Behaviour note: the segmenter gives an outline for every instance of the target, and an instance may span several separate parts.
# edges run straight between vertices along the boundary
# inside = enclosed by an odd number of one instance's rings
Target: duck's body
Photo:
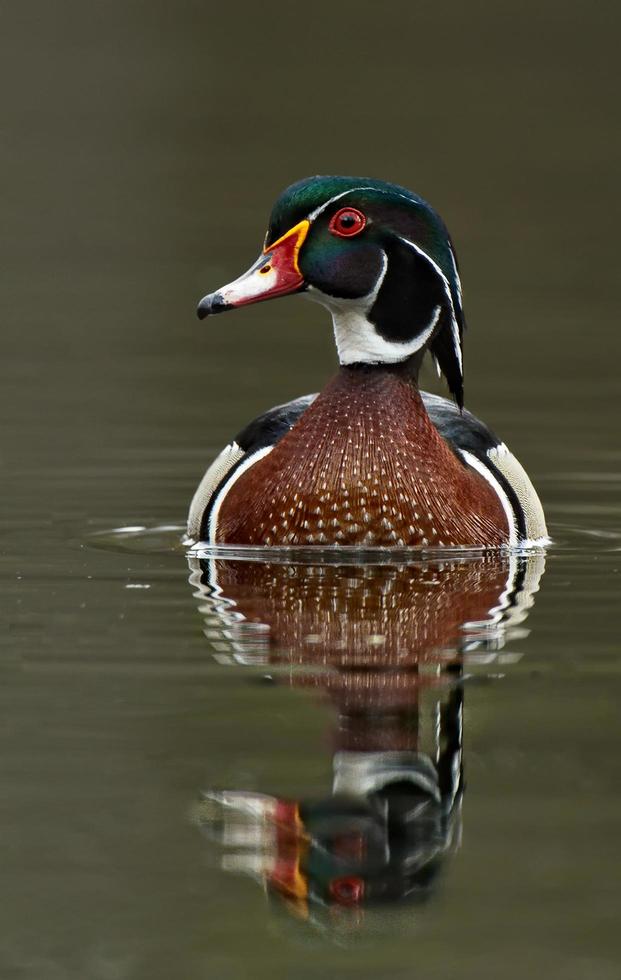
[[[521,465],[482,423],[444,398],[419,391],[402,368],[374,369],[344,366],[320,394],[304,397],[265,413],[243,430],[208,469],[191,505],[188,529],[190,537],[214,542],[293,546],[327,544],[378,546],[497,546],[541,538],[546,532],[541,506]]]
[[[391,297],[381,293],[386,277],[386,258],[374,289],[363,293],[361,299],[321,295],[332,309],[341,362],[340,370],[319,395],[302,398],[266,413],[243,430],[208,469],[192,501],[188,525],[189,536],[214,543],[276,546],[337,545],[376,547],[498,547],[546,537],[543,509],[522,466],[482,423],[447,400],[418,390],[417,376],[424,349],[430,344],[461,402],[461,337],[454,315],[459,289],[452,300],[447,281],[433,260],[416,255],[417,291],[409,296],[424,329],[399,337],[399,321],[409,313],[398,281]],[[278,282],[266,290],[257,278],[267,266],[265,258],[233,285],[207,298],[200,306],[209,313],[281,292]],[[287,260],[277,249],[298,246],[284,273],[298,272],[299,224],[266,251],[268,273],[280,275]],[[440,286],[451,301],[452,320],[442,326]]]

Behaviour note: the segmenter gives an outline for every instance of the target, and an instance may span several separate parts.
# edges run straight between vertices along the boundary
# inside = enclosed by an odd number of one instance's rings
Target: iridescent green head
[[[462,340],[464,324],[456,261],[447,229],[439,216],[422,198],[399,186],[375,179],[319,176],[300,181],[285,190],[274,204],[262,255],[252,268],[235,282],[204,298],[199,305],[199,316],[293,292],[302,292],[331,309],[340,363],[398,363],[428,348],[446,377],[451,390],[460,405],[463,401]]]

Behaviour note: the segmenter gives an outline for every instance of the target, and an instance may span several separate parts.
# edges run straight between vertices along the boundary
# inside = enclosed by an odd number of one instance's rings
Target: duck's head
[[[340,363],[399,363],[428,348],[461,407],[463,398],[462,342],[464,323],[457,266],[448,231],[438,214],[419,196],[397,185],[366,178],[316,176],[297,182],[283,192],[274,205],[262,254],[250,269],[233,282],[204,297],[198,307],[199,318],[241,306],[300,291],[328,308],[332,314]]]

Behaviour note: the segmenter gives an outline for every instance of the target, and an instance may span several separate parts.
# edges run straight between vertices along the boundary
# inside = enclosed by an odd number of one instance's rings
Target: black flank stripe
[[[518,540],[526,540],[526,523],[525,516],[517,495],[515,491],[504,475],[496,468],[488,456],[484,457],[478,457],[493,475],[507,495],[516,520]]]

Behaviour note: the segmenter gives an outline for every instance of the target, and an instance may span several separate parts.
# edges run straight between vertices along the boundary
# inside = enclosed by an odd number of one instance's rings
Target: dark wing
[[[236,437],[234,441],[246,454],[251,454],[265,447],[275,445],[295,424],[304,412],[318,396],[314,393],[275,407],[259,416],[245,427]]]
[[[437,395],[422,391],[421,395],[426,409],[432,421],[444,439],[456,449],[469,451],[474,453],[478,456],[485,454],[491,449],[500,445],[500,441],[493,432],[471,413],[466,410],[461,411],[453,401]]]

